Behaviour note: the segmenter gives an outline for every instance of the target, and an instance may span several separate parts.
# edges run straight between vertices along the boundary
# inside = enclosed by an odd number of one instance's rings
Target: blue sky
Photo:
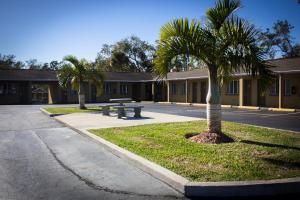
[[[94,59],[104,43],[113,43],[131,35],[137,35],[142,39],[153,43],[159,36],[159,30],[162,25],[171,19],[183,17],[194,18],[200,18],[204,16],[207,8],[214,5],[215,0],[152,0],[150,1],[134,0],[37,0],[0,0],[0,17],[1,21],[0,36],[0,54],[15,54],[19,60],[26,60],[35,58],[42,62],[48,62],[52,60],[61,60],[66,54],[72,54],[92,60]],[[297,42],[300,42],[300,4],[295,0],[242,0],[243,8],[238,11],[239,16],[247,19],[261,28],[271,27],[276,20],[281,19],[286,19],[295,26],[293,34]]]

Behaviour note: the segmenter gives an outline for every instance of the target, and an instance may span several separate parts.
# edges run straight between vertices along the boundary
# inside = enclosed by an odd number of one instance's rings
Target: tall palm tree
[[[159,46],[157,52],[157,56],[155,62],[155,71],[159,74],[164,76],[168,73],[172,59],[179,55],[194,56],[206,65],[208,69],[208,77],[209,83],[207,97],[207,115],[208,133],[216,133],[221,135],[221,121],[220,86],[233,74],[241,70],[253,75],[260,74],[261,76],[270,74],[269,66],[264,60],[264,54],[261,48],[259,48],[257,43],[258,33],[254,26],[250,24],[245,20],[238,17],[234,13],[241,5],[239,0],[218,0],[213,8],[209,8],[206,13],[206,22],[202,25],[198,20],[176,19],[168,23],[161,27]]]
[[[58,76],[59,84],[64,87],[67,87],[70,82],[72,87],[72,88],[78,91],[78,93],[79,105],[80,109],[85,109],[85,98],[84,83],[87,82],[92,82],[96,87],[97,92],[97,96],[99,96],[102,92],[102,88],[104,80],[104,74],[98,70],[94,69],[91,63],[84,59],[78,59],[74,56],[70,55],[64,57],[64,59],[62,59],[66,62],[61,66],[58,72]]]

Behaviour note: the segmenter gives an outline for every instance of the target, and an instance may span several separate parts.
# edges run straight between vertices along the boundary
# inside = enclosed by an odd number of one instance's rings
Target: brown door
[[[197,102],[197,83],[195,82],[193,83],[192,84],[192,102],[195,103]]]
[[[258,100],[257,99],[258,103],[258,106],[262,106],[262,107],[266,106],[266,97],[265,93],[266,95],[265,91],[263,91],[261,84],[261,82],[259,81],[256,83],[258,84],[257,88]]]
[[[207,82],[203,81],[201,83],[201,103],[206,103],[207,90],[206,89],[206,83]]]
[[[246,106],[250,106],[251,104],[251,80],[244,80],[244,89],[243,87],[244,92],[244,96],[243,98],[245,107]]]

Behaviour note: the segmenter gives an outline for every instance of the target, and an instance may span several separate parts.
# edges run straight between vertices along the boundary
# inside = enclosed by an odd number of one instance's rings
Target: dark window
[[[278,94],[278,88],[279,90],[278,86],[279,88],[278,83],[278,79],[276,79],[272,84],[270,88],[270,96],[277,96]]]
[[[0,84],[0,94],[13,94],[11,95],[17,94],[17,89],[16,84],[12,83],[2,83],[4,84]]]
[[[176,85],[177,84],[173,83],[171,85],[171,93],[172,95],[176,95],[176,89],[177,91]]]
[[[128,94],[128,85],[123,83],[121,84],[120,85],[120,94]]]
[[[183,83],[182,86],[181,90],[181,94],[184,95],[186,94],[186,83]]]
[[[104,93],[107,94],[111,94],[111,84],[109,83],[105,83],[104,88],[105,86],[104,91]]]
[[[238,80],[234,80],[230,82],[227,86],[227,94],[234,95],[240,94],[239,93],[239,82]]]
[[[290,80],[289,79],[285,79],[285,84],[284,82],[285,90],[285,94],[284,92],[285,96],[290,96],[291,94],[291,89]]]
[[[71,88],[71,93],[70,91],[71,95],[77,95],[78,94],[77,90],[75,90]]]

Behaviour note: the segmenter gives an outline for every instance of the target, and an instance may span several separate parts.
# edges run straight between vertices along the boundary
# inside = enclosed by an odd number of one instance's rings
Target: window
[[[227,86],[227,94],[234,95],[240,94],[239,93],[239,82],[238,80],[234,80],[230,82]]]
[[[291,95],[291,91],[290,80],[289,79],[285,79],[284,85],[285,87],[285,91],[284,89],[285,93],[284,91],[285,96],[290,96]]]
[[[128,94],[128,85],[123,83],[124,84],[120,84],[120,94]]]
[[[0,94],[4,94],[4,84],[0,84]]]
[[[70,91],[71,95],[78,95],[78,94],[77,90],[71,88],[71,93]]]
[[[181,95],[185,95],[186,93],[186,83],[183,83],[182,86],[181,91]]]
[[[4,84],[0,84],[0,94],[17,94],[17,89],[16,84],[6,83],[2,83]]]
[[[270,88],[270,95],[273,96],[277,96],[278,94],[279,87],[278,84],[278,79],[276,79],[272,84]]]
[[[171,94],[174,95],[176,94],[176,89],[177,91],[176,84],[172,83],[171,86]]]
[[[111,84],[109,83],[105,83],[104,88],[105,86],[104,91],[104,93],[107,94],[111,94]]]

